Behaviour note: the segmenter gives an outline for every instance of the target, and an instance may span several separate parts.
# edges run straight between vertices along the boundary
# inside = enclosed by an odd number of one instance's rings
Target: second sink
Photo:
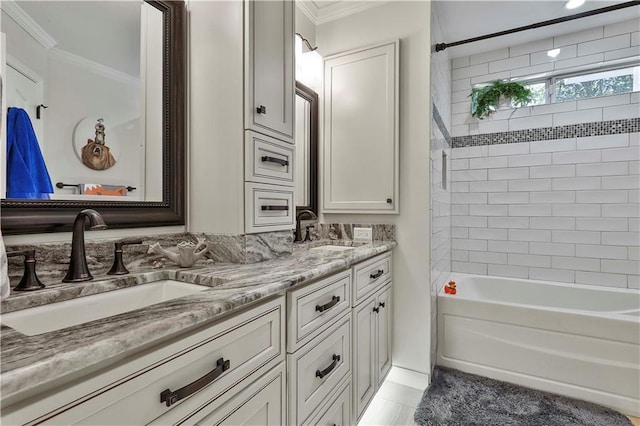
[[[56,303],[49,304],[3,314],[0,321],[4,325],[8,326],[21,333],[31,336],[53,331],[120,314],[206,290],[211,287],[192,284],[171,280],[163,280],[154,282],[106,292]]]

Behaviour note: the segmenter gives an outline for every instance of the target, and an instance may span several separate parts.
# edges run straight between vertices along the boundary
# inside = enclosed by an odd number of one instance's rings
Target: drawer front
[[[285,397],[286,399],[286,378],[284,362],[278,367],[252,383],[224,404],[214,409],[206,407],[192,418],[201,417],[198,421],[187,420],[184,424],[209,425],[246,425],[279,426],[286,424]]]
[[[294,189],[285,187],[265,184],[249,183],[245,183],[245,232],[252,233],[293,229],[294,225],[295,206],[294,205]]]
[[[310,421],[306,422],[305,425],[330,426],[347,426],[353,424],[351,420],[351,377],[349,376],[339,387],[337,391],[330,397],[328,402],[321,408],[317,414],[312,417]]]
[[[291,291],[287,294],[288,302],[288,338],[287,347],[289,353],[293,353],[339,319],[339,317],[351,307],[351,271],[348,270],[299,289]]]
[[[245,181],[288,186],[294,186],[294,145],[282,142],[276,139],[250,131],[245,131]]]
[[[249,312],[260,310],[260,315],[244,316],[244,320],[218,333],[209,339],[171,356],[164,362],[151,368],[115,387],[89,398],[85,402],[67,410],[47,420],[46,424],[146,424],[160,415],[170,412],[172,417],[184,417],[217,398],[224,392],[251,374],[261,369],[266,371],[284,359],[284,297]],[[196,392],[177,401],[169,407],[161,399],[161,395],[165,390],[177,391],[197,381],[217,368],[219,359],[229,361],[228,369]]]
[[[354,279],[353,290],[354,288],[353,300],[354,306],[379,288],[383,284],[390,280],[392,276],[392,260],[391,253],[385,253],[364,262],[358,264],[353,267],[353,275]]]
[[[337,324],[321,334],[294,354],[288,355],[289,383],[289,405],[290,415],[288,423],[298,425],[303,423],[320,405],[326,398],[350,372],[351,358],[350,340],[351,322],[350,314],[346,314]]]

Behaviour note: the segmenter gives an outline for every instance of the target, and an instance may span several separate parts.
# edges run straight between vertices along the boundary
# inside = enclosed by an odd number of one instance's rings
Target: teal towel
[[[50,193],[54,192],[51,180],[30,119],[26,111],[20,108],[8,108],[7,125],[7,198],[21,198],[48,199]]]

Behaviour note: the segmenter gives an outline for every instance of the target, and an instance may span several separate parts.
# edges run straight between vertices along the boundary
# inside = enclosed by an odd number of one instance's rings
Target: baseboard
[[[396,366],[392,366],[386,378],[386,380],[423,391],[427,388],[430,382],[430,375],[428,374],[415,371]]]

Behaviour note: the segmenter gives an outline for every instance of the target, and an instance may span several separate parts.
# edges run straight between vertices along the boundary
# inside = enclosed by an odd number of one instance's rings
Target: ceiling
[[[564,0],[510,1],[464,1],[449,0],[434,2],[434,7],[444,33],[444,40],[432,40],[433,44],[443,42],[452,42],[557,18],[625,2],[623,1],[587,1],[582,7],[572,10],[564,9]],[[640,17],[640,5],[629,8],[563,23],[482,41],[447,49],[451,57],[458,57],[483,52],[586,29]]]

